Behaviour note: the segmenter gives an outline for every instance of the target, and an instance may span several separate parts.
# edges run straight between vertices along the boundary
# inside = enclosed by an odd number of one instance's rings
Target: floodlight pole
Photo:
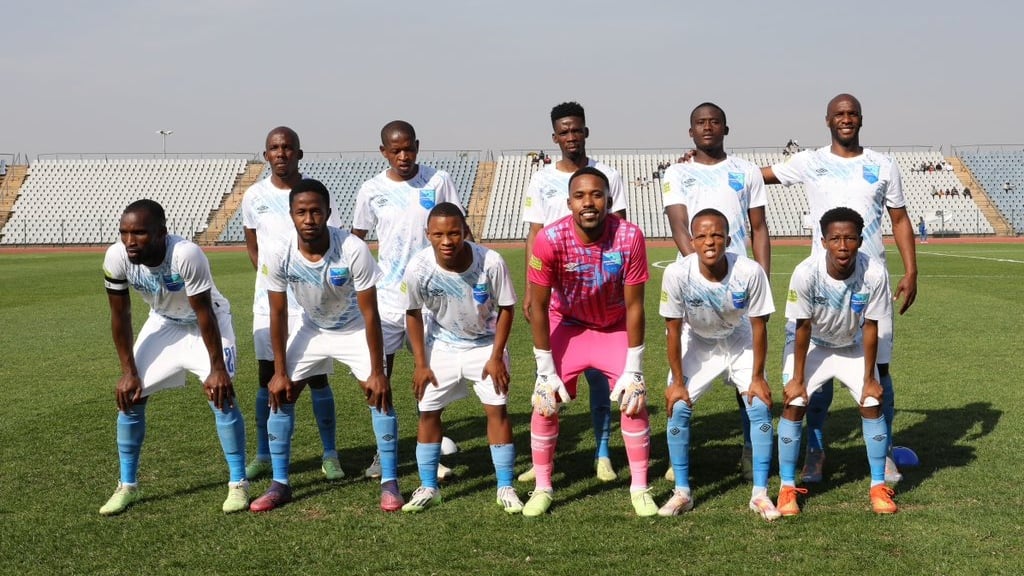
[[[163,157],[167,158],[166,157],[166,140],[168,136],[174,133],[174,130],[163,129],[156,132],[162,136],[162,149]]]

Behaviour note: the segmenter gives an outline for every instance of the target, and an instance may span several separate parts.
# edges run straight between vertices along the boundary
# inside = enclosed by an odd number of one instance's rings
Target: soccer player
[[[690,115],[689,135],[693,140],[695,148],[690,161],[669,166],[662,179],[663,203],[674,241],[679,251],[678,261],[695,251],[690,234],[690,216],[706,208],[715,208],[727,216],[730,239],[726,251],[746,257],[746,224],[749,218],[751,243],[754,259],[770,277],[770,241],[765,215],[766,196],[763,179],[759,168],[742,158],[727,155],[723,144],[729,130],[724,110],[712,102],[703,102],[693,109]],[[742,393],[737,386],[736,396],[740,411],[744,443],[740,467],[747,477],[752,473],[750,425]],[[671,481],[672,472],[667,475]]]
[[[561,159],[534,173],[527,189],[522,219],[529,224],[525,253],[528,264],[536,236],[543,227],[569,215],[567,204],[569,179],[575,171],[588,166],[596,168],[606,175],[610,183],[610,211],[623,219],[626,217],[627,197],[620,173],[612,167],[587,157],[585,142],[590,133],[585,121],[585,110],[577,102],[565,102],[551,109],[552,140],[561,149]],[[608,447],[611,421],[610,402],[604,391],[609,385],[606,377],[598,370],[587,369],[584,374],[590,386],[590,405],[596,447],[595,466],[597,477],[606,483],[615,480],[616,474],[611,462]],[[528,289],[523,302],[524,317],[531,322],[532,297]],[[532,468],[519,476],[519,481],[528,482],[536,479]]]
[[[644,347],[644,286],[649,277],[644,236],[638,226],[608,213],[609,179],[596,167],[583,167],[570,177],[568,204],[571,214],[543,228],[536,238],[528,267],[528,287],[533,297],[531,327],[538,374],[532,399],[531,446],[537,486],[522,511],[525,516],[544,515],[552,501],[553,460],[559,431],[558,401],[566,402],[575,395],[577,379],[586,368],[600,369],[613,385],[611,399],[620,403],[621,428],[631,473],[631,502],[638,516],[653,516],[658,512],[647,487],[650,430],[642,363]]]
[[[241,205],[247,252],[256,273],[253,307],[253,337],[258,367],[259,388],[256,397],[256,456],[247,469],[247,477],[254,479],[270,471],[271,459],[267,429],[267,421],[270,413],[268,385],[274,373],[274,358],[270,340],[270,314],[265,275],[260,272],[265,256],[281,249],[295,229],[289,214],[288,198],[290,189],[303,178],[297,165],[303,156],[299,138],[294,130],[282,126],[271,129],[265,140],[264,158],[272,169],[270,175],[249,187],[244,194]],[[319,374],[308,379],[313,412],[323,447],[322,470],[327,479],[336,480],[345,477],[337,455],[335,401],[326,374]],[[295,331],[301,322],[302,309],[288,290],[288,333]],[[336,215],[327,223],[334,226],[342,226]]]
[[[842,382],[859,406],[862,419],[862,430],[871,472],[870,499],[874,513],[893,514],[898,510],[892,499],[893,491],[885,483],[886,456],[889,444],[887,427],[881,408],[886,394],[878,379],[877,356],[880,343],[879,324],[892,315],[892,303],[888,274],[882,261],[859,252],[864,240],[865,221],[856,210],[844,206],[827,210],[820,219],[821,243],[824,249],[803,260],[794,271],[787,296],[786,317],[795,323],[795,333],[788,334],[784,354],[784,409],[778,425],[778,446],[781,483],[777,506],[783,516],[800,514],[797,496],[808,491],[795,486],[796,465],[800,449],[801,425],[808,399],[826,381],[835,378]]]
[[[362,184],[357,193],[351,233],[364,240],[370,230],[375,230],[378,241],[378,264],[384,276],[377,285],[386,359],[386,373],[390,377],[393,369],[394,355],[406,339],[406,297],[400,291],[405,269],[412,256],[430,245],[424,233],[429,212],[434,206],[442,202],[460,203],[457,190],[448,173],[416,163],[419,145],[413,126],[407,122],[395,120],[382,127],[380,151],[389,164],[388,168]],[[378,477],[381,471],[378,454],[364,474],[368,477]],[[440,464],[438,470],[442,480],[450,475],[452,470]],[[471,231],[466,234],[472,239]]]
[[[158,203],[144,198],[125,207],[119,223],[120,242],[111,245],[105,255],[103,269],[111,316],[111,333],[123,373],[116,386],[117,416],[117,442],[120,461],[120,479],[116,491],[100,509],[102,515],[119,514],[141,498],[136,476],[146,428],[146,409],[148,397],[160,390],[184,386],[186,371],[200,378],[215,419],[217,431],[229,470],[228,495],[221,508],[226,513],[240,512],[248,507],[248,482],[245,475],[245,425],[231,384],[235,368],[235,341],[228,302],[219,292],[213,282],[208,261],[198,246],[180,236],[167,234],[164,209]],[[150,307],[150,313],[133,344],[130,291],[133,287]]]
[[[426,231],[431,246],[414,255],[405,271],[403,287],[408,296],[406,324],[415,365],[413,387],[419,410],[416,456],[422,485],[416,489],[403,511],[418,512],[441,501],[437,478],[438,461],[441,454],[442,413],[449,404],[468,395],[467,381],[473,383],[473,390],[482,403],[487,417],[487,433],[492,460],[497,476],[497,503],[509,514],[522,512],[523,505],[512,485],[515,455],[511,425],[506,408],[509,383],[507,344],[512,324],[516,297],[507,266],[499,253],[465,240],[467,228],[464,214],[456,204],[441,202],[430,211]],[[430,320],[425,332],[423,309],[429,312]]]
[[[673,495],[657,512],[662,516],[674,516],[691,509],[694,505],[688,480],[689,468],[690,424],[693,405],[710,387],[714,379],[724,371],[741,395],[751,425],[753,489],[748,507],[770,521],[781,516],[766,493],[772,449],[771,392],[765,377],[765,361],[767,350],[767,319],[774,310],[767,274],[756,262],[727,250],[733,239],[728,218],[715,208],[704,208],[691,218],[691,234],[686,234],[694,252],[667,267],[663,277],[660,313],[666,320],[670,383],[665,393],[668,418],[667,438],[675,485]]]
[[[829,102],[825,120],[831,134],[831,145],[814,150],[805,150],[791,156],[786,162],[761,169],[766,183],[789,185],[800,182],[804,184],[812,221],[818,221],[827,210],[842,205],[856,210],[865,220],[863,252],[885,264],[885,252],[882,233],[883,211],[888,212],[892,225],[893,235],[903,263],[904,275],[896,285],[895,298],[904,297],[899,313],[904,314],[917,298],[917,268],[913,226],[906,210],[898,164],[889,157],[861,146],[859,142],[859,133],[862,126],[861,104],[851,94],[839,94]],[[812,396],[807,412],[808,444],[802,478],[804,482],[812,483],[821,481],[825,455],[822,429],[832,397],[832,385],[828,384],[821,388],[821,392]],[[889,367],[893,345],[893,317],[881,319],[879,326],[879,347],[877,359],[881,385],[884,391],[882,407],[891,448],[892,424],[894,413],[894,389]],[[893,460],[886,456],[886,477],[889,482],[897,482],[902,478]],[[817,231],[812,229],[812,255],[823,252]]]
[[[312,375],[324,374],[336,359],[346,365],[359,382],[369,405],[382,467],[380,508],[385,511],[397,511],[404,504],[397,485],[397,420],[392,406],[390,384],[384,370],[383,346],[375,285],[382,277],[366,244],[356,236],[327,224],[331,215],[329,191],[321,182],[303,178],[289,192],[290,212],[295,230],[280,251],[266,256],[261,272],[265,277],[270,305],[270,335],[274,356],[274,374],[269,384],[271,413],[268,423],[273,480],[266,493],[252,502],[250,509],[255,512],[269,511],[290,501],[293,496],[288,480],[292,432],[294,428],[294,403]],[[304,311],[300,327],[289,335],[287,295],[289,288]]]

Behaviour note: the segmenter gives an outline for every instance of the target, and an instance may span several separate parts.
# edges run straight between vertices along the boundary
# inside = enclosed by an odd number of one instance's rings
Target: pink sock
[[[647,478],[648,474],[650,447],[650,439],[649,416],[645,408],[638,416],[628,417],[623,413],[620,420],[622,434],[631,473],[631,490],[642,490],[648,487]]]
[[[536,479],[535,489],[544,490],[552,490],[553,461],[559,430],[559,422],[557,413],[551,417],[544,417],[534,412],[531,421],[531,444],[532,458]]]

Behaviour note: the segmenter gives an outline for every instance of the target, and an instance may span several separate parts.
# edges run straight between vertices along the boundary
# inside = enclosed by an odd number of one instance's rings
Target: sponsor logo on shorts
[[[329,280],[332,285],[338,287],[344,286],[350,276],[349,268],[345,267],[335,267],[333,268],[329,268]]]
[[[475,301],[479,304],[485,304],[489,298],[488,286],[484,283],[485,284],[477,284],[473,286],[473,297]]]
[[[163,282],[168,291],[175,292],[180,291],[184,286],[184,282],[180,274],[177,273],[163,274]]]
[[[436,205],[436,191],[433,189],[421,189],[419,197],[419,204],[425,209],[430,210]]]
[[[535,270],[541,271],[543,267],[541,260],[535,255],[531,255],[529,262],[529,267]]]
[[[739,192],[743,190],[745,186],[745,175],[740,172],[728,172],[728,184],[734,191]]]
[[[864,180],[871,184],[873,184],[877,182],[879,178],[879,165],[864,165],[862,171],[862,175]]]

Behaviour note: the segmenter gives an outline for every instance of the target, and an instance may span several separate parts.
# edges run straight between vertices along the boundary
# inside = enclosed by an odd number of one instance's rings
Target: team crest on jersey
[[[350,274],[349,268],[345,267],[336,267],[332,268],[329,268],[329,281],[333,286],[340,287],[344,285],[349,278]]]
[[[476,302],[481,305],[486,303],[489,297],[488,287],[486,283],[479,284],[475,284],[473,287],[473,297]]]
[[[870,295],[866,292],[861,293],[853,293],[851,299],[851,308],[855,314],[861,314],[864,310],[867,304]]]
[[[745,175],[740,172],[728,172],[728,184],[734,191],[739,192],[743,190],[745,186]]]
[[[171,273],[169,274],[164,274],[162,278],[165,286],[169,291],[174,292],[180,291],[184,286],[184,282],[179,273]]]
[[[436,205],[436,191],[433,189],[420,189],[419,201],[421,206],[425,209],[430,210]]]
[[[609,274],[616,274],[621,270],[622,264],[622,252],[608,252],[603,254],[602,255],[602,266]]]
[[[879,165],[864,165],[863,168],[862,173],[864,180],[871,184],[877,183],[879,178]]]

